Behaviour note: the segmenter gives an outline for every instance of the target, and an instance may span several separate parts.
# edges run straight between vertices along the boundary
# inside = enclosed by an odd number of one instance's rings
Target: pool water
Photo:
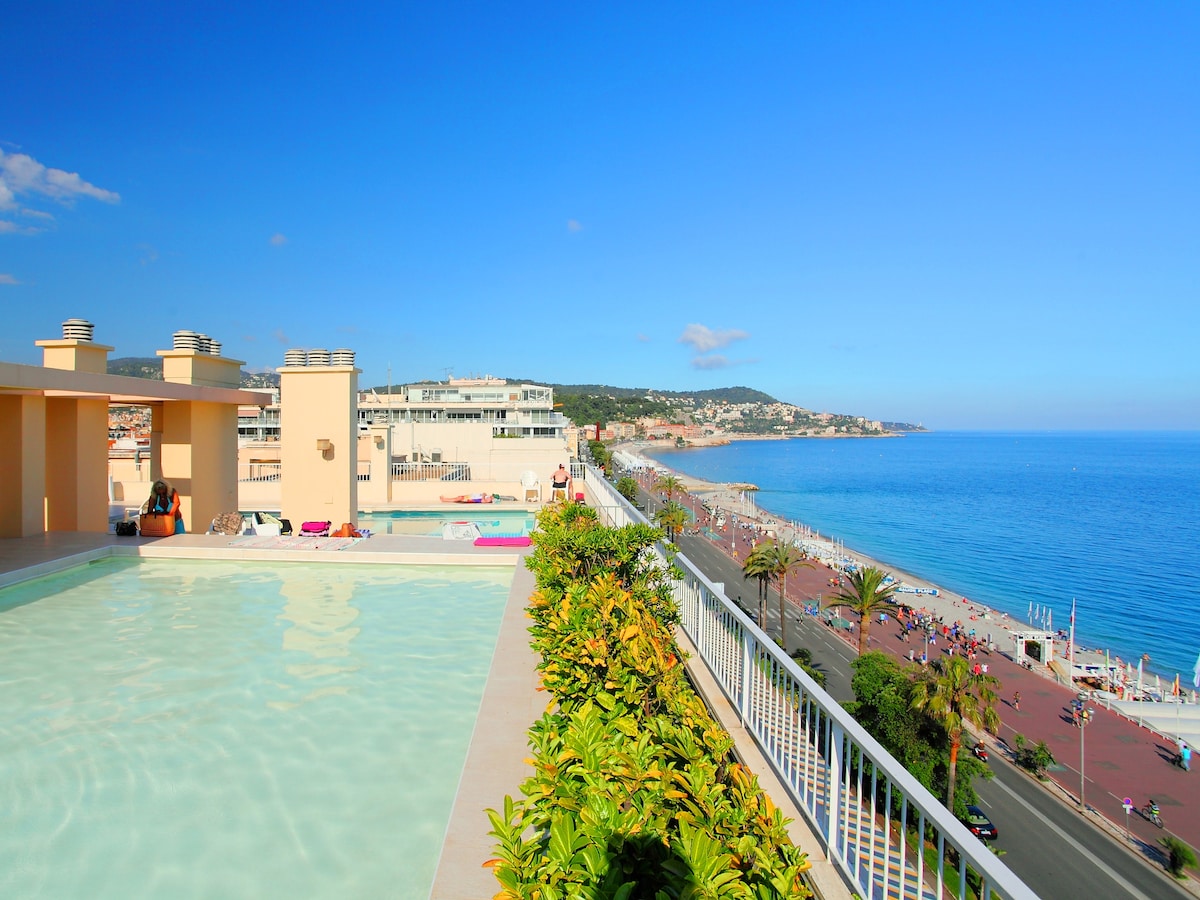
[[[483,536],[527,536],[535,527],[535,513],[522,509],[503,509],[487,506],[482,509],[463,503],[446,510],[430,510],[426,511],[406,510],[385,512],[381,511],[360,514],[358,524],[360,528],[366,528],[376,533],[441,536],[443,523],[469,521],[478,524]]]
[[[0,810],[0,897],[339,898],[419,897],[428,894],[511,582],[513,569],[159,560],[106,560],[0,591]]]

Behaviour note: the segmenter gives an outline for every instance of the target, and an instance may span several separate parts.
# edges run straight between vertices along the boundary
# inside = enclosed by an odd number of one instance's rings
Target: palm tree
[[[774,539],[761,545],[768,565],[773,575],[780,580],[779,595],[779,603],[781,646],[787,652],[786,619],[785,615],[786,603],[786,582],[788,574],[800,567],[813,567],[813,562],[807,559],[805,554],[790,544],[785,544]]]
[[[859,656],[866,652],[868,645],[868,635],[872,613],[893,607],[892,599],[897,586],[895,582],[884,584],[889,575],[876,567],[865,567],[852,572],[846,576],[848,585],[837,593],[828,606],[846,605],[860,617]]]
[[[683,483],[679,478],[670,474],[658,476],[653,483],[653,490],[665,493],[668,503],[671,502],[675,493],[684,493],[685,491]]]
[[[758,580],[758,626],[765,631],[766,609],[766,603],[769,583],[774,575],[774,571],[767,558],[766,552],[769,545],[765,543],[752,549],[747,556],[742,569],[745,578],[754,578]]]
[[[993,689],[1001,684],[995,676],[974,673],[966,658],[959,656],[952,656],[943,660],[914,685],[912,708],[924,711],[946,731],[950,746],[946,807],[953,813],[957,760],[963,741],[964,728],[968,724],[994,734],[998,731],[1000,720],[994,706],[998,695]]]
[[[674,543],[676,533],[684,528],[689,520],[688,512],[680,503],[669,501],[658,510],[654,517],[655,523],[666,529],[669,542]]]

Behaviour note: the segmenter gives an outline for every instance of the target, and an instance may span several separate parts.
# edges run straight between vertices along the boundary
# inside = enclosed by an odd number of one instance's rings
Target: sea
[[[1027,622],[1031,608],[1049,615],[1052,630],[1066,629],[1075,602],[1077,644],[1133,662],[1148,653],[1147,670],[1190,687],[1200,652],[1200,432],[924,432],[893,437],[741,441],[719,446],[645,452],[677,472],[715,482],[751,482],[760,488],[753,496],[759,508],[844,542],[846,547]]]

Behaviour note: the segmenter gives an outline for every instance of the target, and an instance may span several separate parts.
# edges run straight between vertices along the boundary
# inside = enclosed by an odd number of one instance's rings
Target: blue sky
[[[1200,65],[1200,6],[1193,4],[354,4],[252,3],[220,12],[196,3],[37,3],[7,9],[0,47],[0,360],[37,362],[33,340],[57,336],[63,318],[88,317],[117,356],[154,354],[181,328],[209,333],[252,369],[280,366],[287,347],[355,348],[366,385],[471,374],[690,390],[744,384],[805,407],[950,428],[1200,428]]]

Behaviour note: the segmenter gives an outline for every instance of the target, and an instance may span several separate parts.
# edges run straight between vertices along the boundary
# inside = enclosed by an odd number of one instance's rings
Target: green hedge
[[[496,898],[590,898],[809,898],[800,876],[810,867],[806,857],[786,836],[786,820],[759,788],[755,777],[732,758],[732,743],[687,682],[672,629],[676,616],[665,574],[649,552],[661,533],[644,525],[615,529],[600,527],[592,509],[568,503],[541,512],[529,564],[539,584],[530,604],[531,628],[543,684],[552,697],[548,710],[530,730],[534,773],[521,787],[523,799],[505,798],[502,811],[488,810],[498,843],[497,858],[488,861],[502,887]]]

